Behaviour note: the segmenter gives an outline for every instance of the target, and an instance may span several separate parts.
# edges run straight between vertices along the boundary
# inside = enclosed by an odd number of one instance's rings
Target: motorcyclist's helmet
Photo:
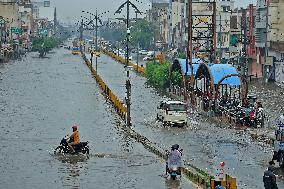
[[[175,145],[172,145],[171,149],[174,150],[178,150],[179,149],[179,145],[177,144],[173,144]]]
[[[75,131],[79,128],[78,127],[75,123],[72,127],[73,131]]]

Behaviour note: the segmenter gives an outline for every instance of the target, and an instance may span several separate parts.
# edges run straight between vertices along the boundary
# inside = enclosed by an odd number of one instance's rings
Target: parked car
[[[146,50],[140,50],[139,53],[141,55],[147,55],[148,53],[148,51]]]
[[[147,56],[154,56],[154,51],[148,51]]]
[[[171,125],[183,126],[187,125],[187,113],[186,104],[180,101],[174,101],[168,100],[170,101],[162,101],[158,107],[156,108],[158,109],[157,118],[158,121],[162,121],[164,126]]]

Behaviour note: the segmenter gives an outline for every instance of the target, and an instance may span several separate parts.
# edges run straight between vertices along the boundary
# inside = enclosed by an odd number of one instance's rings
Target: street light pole
[[[127,78],[126,83],[127,97],[126,101],[127,105],[127,126],[131,126],[130,108],[131,102],[130,100],[131,86],[129,74],[129,69],[127,69]],[[126,20],[127,24],[127,33],[126,50],[126,67],[128,67],[129,63],[129,38],[130,34],[129,25],[129,0],[127,0],[127,22]]]
[[[95,29],[96,39],[96,43],[95,41],[96,45],[96,53],[95,54],[96,58],[95,56],[96,62],[96,66],[95,64],[96,68],[95,68],[97,72],[97,56],[98,46],[98,42],[97,37],[98,39],[97,31],[98,33],[97,29],[98,31],[98,18],[97,9],[96,11],[96,17],[95,15],[96,21]]]
[[[92,23],[93,23],[94,26],[94,21],[95,19],[95,39],[96,37],[95,42],[95,49],[96,63],[95,68],[97,72],[97,62],[98,56],[97,58],[98,54],[98,26],[99,28],[98,23],[99,21],[102,27],[102,24],[103,26],[102,21],[99,17],[100,16],[103,14],[107,13],[108,12],[110,11],[103,12],[105,13],[98,14],[97,10],[96,8],[96,12],[95,15],[89,12],[83,11],[81,12],[85,12],[92,15],[93,17],[94,15],[94,19],[92,19],[90,17],[89,24]]]
[[[81,20],[80,31],[80,50],[82,53],[82,48],[83,34],[83,19]]]
[[[137,66],[137,73],[139,71],[138,68],[139,64],[138,66],[139,56],[139,42],[138,40],[137,47],[137,62],[136,60]],[[136,10],[135,14],[136,12],[136,23],[138,20],[138,13]]]
[[[126,2],[121,5],[115,13],[121,13],[122,8],[126,5],[127,11],[126,25],[127,29],[126,44],[126,65],[125,67],[127,72],[126,89],[126,96],[127,114],[127,118],[126,122],[128,127],[132,126],[131,125],[131,120],[130,109],[131,103],[130,98],[131,90],[131,86],[129,74],[130,74],[129,71],[129,39],[130,35],[129,20],[129,11],[130,5],[134,8],[136,12],[141,14],[141,13],[138,9],[134,4],[129,1],[131,0],[127,0]]]

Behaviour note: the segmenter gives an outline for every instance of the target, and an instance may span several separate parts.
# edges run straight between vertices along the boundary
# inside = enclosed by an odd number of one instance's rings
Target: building
[[[30,36],[34,36],[34,27],[33,12],[33,8],[32,4],[30,0],[22,0],[18,2],[19,10],[19,15],[21,22],[21,27],[23,32],[21,38],[24,47],[29,48],[30,46]]]
[[[174,48],[176,48],[184,51],[186,45],[185,40],[186,40],[185,31],[185,11],[186,5],[185,0],[172,0],[169,2],[168,21],[168,25],[169,31],[168,35],[169,43],[169,47]]]
[[[267,58],[267,42],[267,31],[268,26],[267,19],[268,12],[267,5],[267,1],[265,0],[258,0],[256,6],[255,28],[255,45],[256,49],[257,63],[261,65],[262,67],[262,76],[267,77],[267,76],[270,71],[272,67],[272,64],[270,64]]]
[[[156,26],[158,27],[155,32],[155,41],[159,41],[163,44],[165,45],[166,44],[169,42],[168,35],[169,37],[168,17],[168,12],[169,4],[167,0],[153,0],[152,3],[152,7],[150,11],[149,9],[148,16],[148,21],[152,22]]]
[[[56,8],[51,6],[50,1],[48,0],[34,0],[32,1],[33,7],[33,13],[35,29],[35,35],[38,36],[50,36],[56,33],[56,24],[57,23],[56,18]]]
[[[272,77],[276,82],[280,82],[279,83],[284,81],[284,26],[284,0],[270,0],[268,6],[268,15],[267,20],[268,24],[267,43],[267,52],[266,65],[267,65],[271,66],[270,67],[269,73],[267,69],[268,74],[272,72]],[[269,74],[267,78],[271,77]]]
[[[228,62],[230,58],[229,48],[230,46],[230,19],[232,15],[232,11],[234,10],[234,2],[233,0],[223,1],[219,0],[217,1],[216,2],[216,20],[217,44],[218,56],[221,62]]]
[[[19,36],[21,33],[21,23],[19,17],[19,13],[18,15],[19,8],[17,3],[16,0],[0,0],[0,14],[1,22],[3,22],[3,23],[0,29],[0,47],[4,46],[5,45],[11,44],[13,39],[17,39],[18,41]]]

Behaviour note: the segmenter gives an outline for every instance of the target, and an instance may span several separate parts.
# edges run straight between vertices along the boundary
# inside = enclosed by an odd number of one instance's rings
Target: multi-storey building
[[[172,0],[169,2],[168,21],[169,33],[168,37],[169,41],[169,47],[176,48],[183,50],[184,50],[185,46],[186,46],[185,41],[185,15],[184,16],[185,10],[185,4],[186,6],[185,0]]]
[[[230,54],[229,50],[230,44],[230,19],[232,15],[232,13],[234,9],[234,1],[232,0],[225,1],[223,0],[219,0],[217,1],[216,2],[216,20],[217,40],[217,46],[219,59],[223,62],[230,59]]]
[[[268,15],[267,19],[268,23],[267,44],[266,46],[267,48],[267,59],[270,61],[266,63],[268,64],[269,62],[270,68],[274,71],[270,71],[272,72],[272,78],[277,82],[284,82],[284,0],[271,0],[269,1],[268,10]],[[271,77],[269,74],[267,78]]]
[[[148,17],[148,21],[152,22],[157,27],[155,33],[155,40],[158,41],[162,42],[164,44],[168,44],[169,40],[169,38],[168,40],[169,35],[168,18],[169,4],[167,0],[153,0],[152,3],[152,8],[149,12]]]
[[[266,48],[267,50],[267,42],[266,44],[267,38],[267,31],[268,26],[267,19],[268,12],[267,5],[267,1],[265,0],[258,0],[256,6],[255,28],[255,45],[256,49],[257,63],[261,65],[263,70],[262,71],[265,77],[269,72],[270,69],[272,68],[271,61],[269,61],[268,62]]]
[[[34,36],[33,18],[33,12],[32,4],[30,0],[22,0],[18,2],[19,10],[19,14],[21,22],[21,27],[23,31],[22,38],[23,45],[27,48],[29,48],[30,44],[30,36]]]
[[[1,47],[5,44],[11,44],[13,39],[15,39],[13,45],[16,49],[17,44],[19,44],[19,38],[21,30],[21,23],[19,17],[19,13],[18,15],[19,8],[16,0],[0,0],[0,19],[2,23],[1,25],[0,32],[0,47]]]
[[[246,35],[244,41],[243,39],[243,43],[247,43],[245,45],[246,50],[245,53],[247,59],[246,61],[247,75],[249,75],[257,78],[262,76],[262,67],[261,65],[257,63],[257,57],[255,43],[256,42],[255,37],[255,25],[256,11],[256,7],[252,4],[250,4],[246,10],[245,14],[243,15],[245,19],[245,33]]]

